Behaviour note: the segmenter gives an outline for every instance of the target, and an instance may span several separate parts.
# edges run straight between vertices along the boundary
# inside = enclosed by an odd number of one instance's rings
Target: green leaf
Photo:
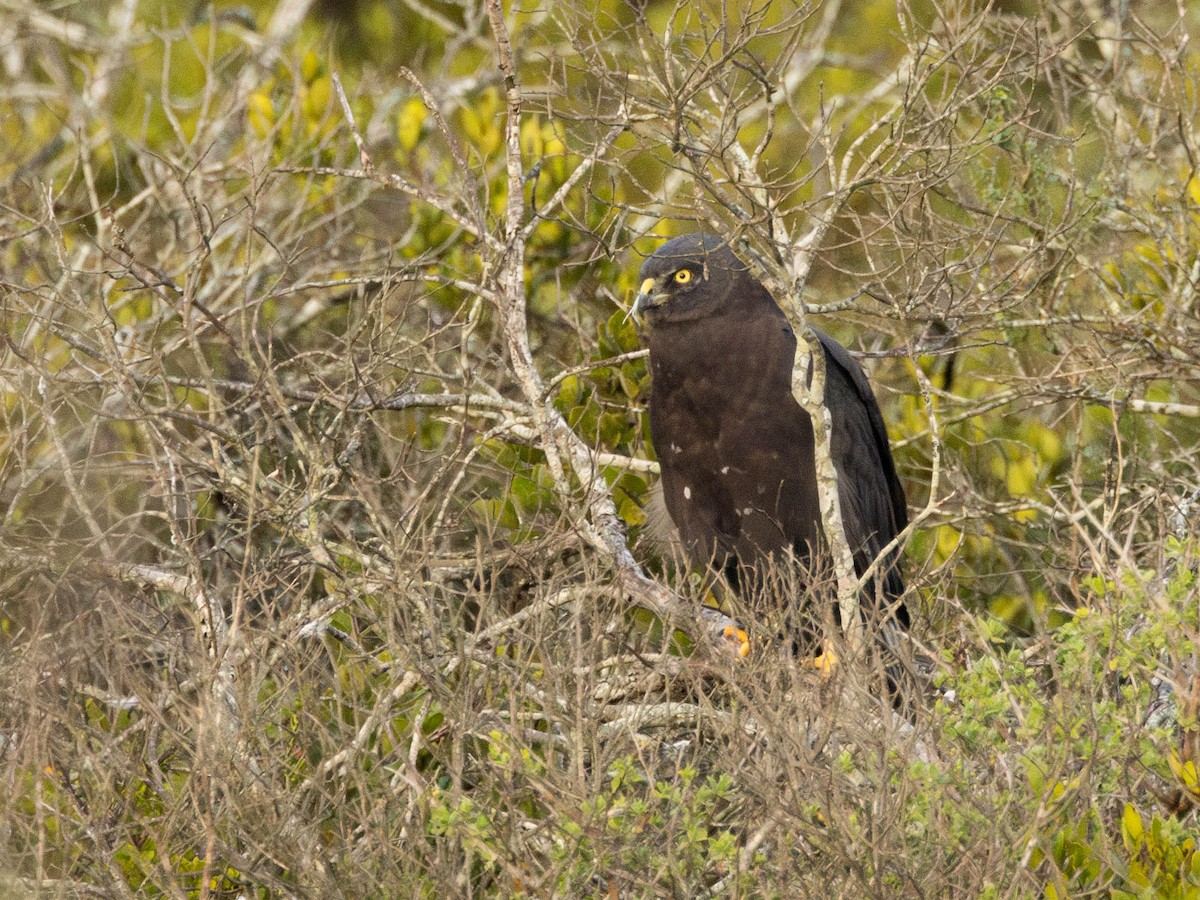
[[[401,108],[397,116],[396,130],[398,142],[404,151],[413,151],[420,139],[428,112],[423,102],[418,98],[411,98]]]
[[[570,411],[579,405],[582,398],[582,386],[577,376],[572,375],[564,378],[560,384],[558,393],[560,410]]]
[[[1139,852],[1144,842],[1144,829],[1140,815],[1131,803],[1126,803],[1122,819],[1122,837],[1127,849],[1131,854]]]

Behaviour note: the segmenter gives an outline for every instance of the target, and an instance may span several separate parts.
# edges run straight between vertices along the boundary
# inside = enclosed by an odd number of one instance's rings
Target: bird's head
[[[651,327],[663,322],[686,321],[715,313],[739,295],[737,288],[747,283],[758,286],[758,282],[749,274],[748,267],[740,261],[722,238],[705,234],[689,234],[674,239],[661,246],[641,267],[639,292],[632,309],[633,314],[643,316]]]

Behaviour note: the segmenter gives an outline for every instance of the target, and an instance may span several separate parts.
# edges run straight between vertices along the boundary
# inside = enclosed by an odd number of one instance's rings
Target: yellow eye
[[[688,284],[692,278],[692,272],[688,269],[679,269],[674,275],[674,281],[679,284]]]

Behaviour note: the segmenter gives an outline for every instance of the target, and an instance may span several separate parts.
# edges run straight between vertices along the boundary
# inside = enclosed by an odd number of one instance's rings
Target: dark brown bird
[[[661,466],[664,501],[690,560],[722,571],[742,595],[758,593],[772,562],[781,561],[790,550],[809,573],[830,572],[816,483],[813,428],[808,413],[794,400],[791,384],[797,339],[777,302],[721,238],[695,233],[669,241],[644,262],[635,310],[644,317],[651,374],[650,431]],[[905,495],[895,470],[882,415],[863,370],[838,342],[816,331],[825,353],[826,379],[824,399],[832,418],[831,446],[846,534],[859,577],[908,522]],[[894,649],[896,625],[909,626],[908,612],[898,601],[905,587],[896,566],[900,550],[893,547],[862,591],[862,608],[869,627]]]

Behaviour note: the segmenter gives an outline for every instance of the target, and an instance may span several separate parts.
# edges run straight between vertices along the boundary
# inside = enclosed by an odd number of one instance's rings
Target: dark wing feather
[[[844,377],[848,377],[861,406],[865,412],[871,441],[875,448],[880,471],[886,484],[897,534],[908,525],[907,504],[903,488],[895,469],[886,428],[881,411],[865,374],[861,367],[841,344],[818,329],[813,329],[826,351],[827,359],[831,358]],[[849,408],[849,404],[838,404],[843,409]]]
[[[896,473],[881,412],[863,370],[842,346],[827,335],[816,331],[826,353],[826,405],[830,409],[833,429],[831,450],[839,478],[839,493],[848,540],[855,554],[856,570],[861,574],[907,523],[907,509],[903,488]],[[896,566],[900,548],[893,548],[876,581],[886,601],[896,600],[903,591],[903,582]],[[901,607],[895,611],[901,624],[908,624],[907,612]],[[868,584],[867,596],[876,593]]]

